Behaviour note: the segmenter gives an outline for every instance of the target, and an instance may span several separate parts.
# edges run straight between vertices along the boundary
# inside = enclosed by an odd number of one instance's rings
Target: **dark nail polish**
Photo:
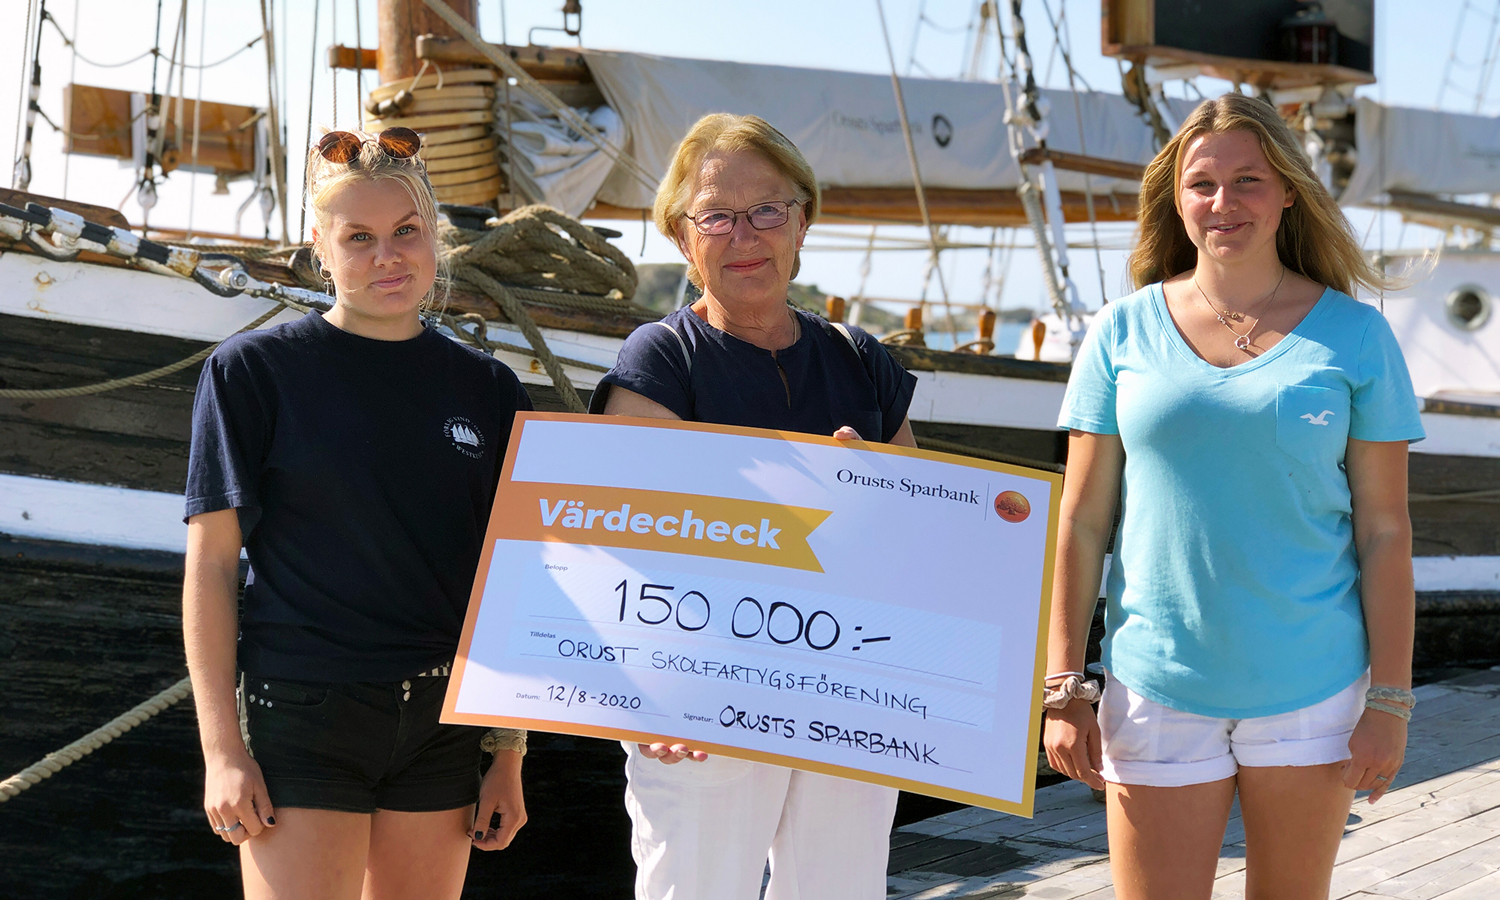
[[[271,826],[276,826],[276,821],[274,815],[267,818],[267,824]]]
[[[474,834],[474,839],[477,841],[482,841],[484,837],[484,833],[480,831],[476,831]]]

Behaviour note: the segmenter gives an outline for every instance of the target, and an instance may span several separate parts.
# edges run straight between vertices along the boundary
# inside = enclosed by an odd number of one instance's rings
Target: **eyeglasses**
[[[791,208],[805,201],[791,200],[787,201],[769,201],[755,205],[746,210],[719,208],[702,210],[695,215],[684,213],[684,217],[691,221],[702,235],[723,235],[732,232],[740,215],[744,214],[755,230],[766,230],[782,226],[789,220]]]
[[[321,137],[316,146],[316,150],[323,158],[336,163],[347,163],[356,158],[364,144],[371,139],[347,131],[332,131]],[[381,132],[373,139],[387,156],[397,159],[408,159],[416,155],[421,147],[421,136],[411,129],[403,127],[392,127]]]

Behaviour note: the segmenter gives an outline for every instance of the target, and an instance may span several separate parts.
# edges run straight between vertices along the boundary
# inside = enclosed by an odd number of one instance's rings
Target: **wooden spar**
[[[377,10],[379,25],[379,49],[377,53],[378,70],[381,83],[386,84],[414,76],[422,65],[416,51],[416,38],[421,35],[432,34],[456,38],[457,34],[421,0],[379,0]],[[447,6],[469,23],[477,25],[477,0],[444,0]]]
[[[327,51],[327,63],[330,68],[354,70],[378,70],[379,51],[372,49],[346,46],[341,44],[336,44],[329,47]]]
[[[1034,147],[1021,152],[1019,162],[1029,165],[1037,165],[1050,160],[1057,169],[1078,172],[1106,177],[1139,182],[1144,177],[1145,165],[1072,153],[1045,147]]]
[[[592,76],[582,55],[565,48],[495,44],[495,47],[515,61],[531,75],[541,81],[563,81],[592,82]],[[489,59],[465,40],[433,34],[416,36],[416,53],[418,57],[446,65],[481,66],[491,65]]]
[[[911,188],[854,188],[831,186],[822,190],[820,222],[831,223],[852,222],[906,224],[920,224],[921,220]],[[966,190],[928,187],[926,195],[933,222],[984,227],[1016,227],[1025,225],[1028,220],[1014,190]],[[1136,194],[1095,194],[1096,221],[1107,222],[1134,221],[1138,203]],[[640,220],[644,210],[596,202],[586,213],[587,218],[600,219]],[[1068,222],[1087,222],[1089,217],[1082,192],[1062,192],[1064,218]]]
[[[1441,199],[1428,194],[1401,190],[1389,190],[1389,208],[1411,219],[1434,221],[1440,229],[1455,224],[1484,229],[1500,227],[1500,208],[1487,207]]]

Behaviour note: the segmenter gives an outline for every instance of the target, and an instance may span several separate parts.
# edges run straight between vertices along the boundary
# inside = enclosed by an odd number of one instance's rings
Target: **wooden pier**
[[[1419,701],[1411,726],[1407,760],[1394,788],[1374,807],[1359,796],[1349,818],[1333,877],[1332,900],[1493,900],[1500,897],[1500,667],[1416,688]],[[1070,782],[1037,790],[1034,818],[1029,820],[977,808],[967,808],[899,828],[893,836],[887,900],[1008,900],[1021,897],[1055,900],[1110,900],[1115,897],[1109,869],[1104,807],[1082,783]],[[1225,836],[1213,898],[1244,898],[1244,834],[1236,806]]]

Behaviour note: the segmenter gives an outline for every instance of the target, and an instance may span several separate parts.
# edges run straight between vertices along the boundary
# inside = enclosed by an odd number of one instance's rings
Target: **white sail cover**
[[[535,101],[518,94],[508,107],[500,106],[497,130],[512,141],[515,165],[512,171],[520,193],[532,201],[542,202],[575,217],[581,216],[591,205],[600,187],[613,168],[613,161],[596,146]],[[609,144],[620,145],[624,127],[617,113],[606,104],[582,115]]]
[[[759,115],[788,136],[804,153],[824,186],[888,188],[912,186],[913,180],[889,76],[591,50],[583,51],[593,78],[626,125],[625,150],[658,178],[665,174],[676,145],[700,116],[716,112]],[[965,189],[1014,189],[1019,183],[1019,171],[1010,154],[1005,122],[1006,98],[1001,84],[902,78],[902,88],[925,187]],[[1120,95],[1081,91],[1077,96],[1083,127],[1081,136],[1072,92],[1042,91],[1050,107],[1048,145],[1057,150],[1144,164],[1156,154],[1152,133],[1133,105]],[[597,199],[628,208],[651,207],[653,192],[618,168],[604,182]],[[1095,194],[1136,193],[1138,183],[1093,176],[1091,187]],[[1058,172],[1061,189],[1083,191],[1085,182],[1082,173]],[[1180,121],[1194,104],[1175,100],[1166,113]]]
[[[1500,192],[1500,118],[1410,108],[1382,106],[1370,99],[1359,98],[1356,109],[1357,165],[1339,201],[1346,205],[1373,205],[1390,189],[1432,194],[1471,194]]]

